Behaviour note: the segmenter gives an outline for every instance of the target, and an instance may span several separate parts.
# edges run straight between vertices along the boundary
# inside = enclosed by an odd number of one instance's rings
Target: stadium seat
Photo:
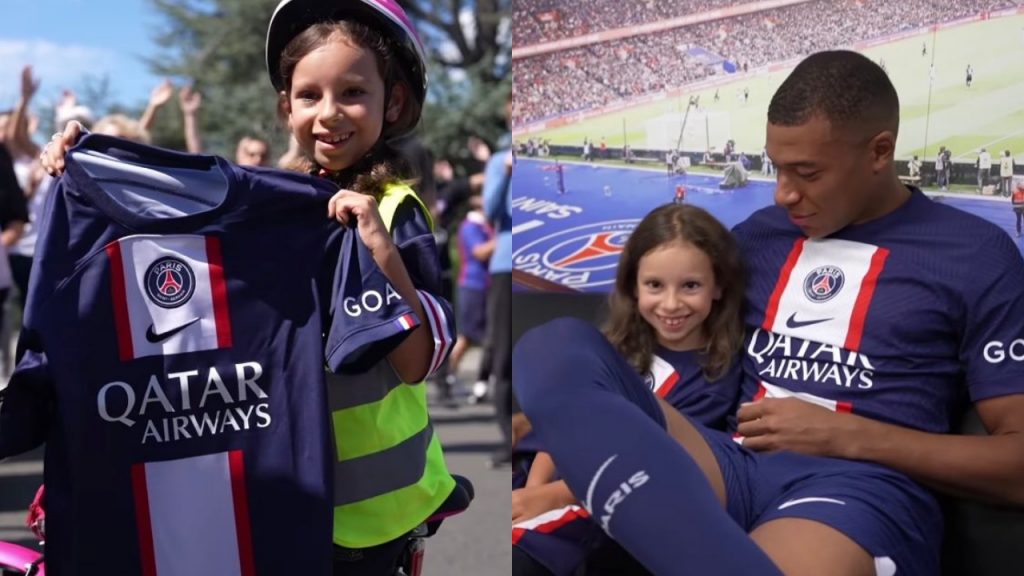
[[[1020,547],[1024,542],[1024,511],[981,504],[961,499],[945,498],[944,505],[946,516],[946,537],[943,549],[943,576],[1005,576],[1021,573],[1020,560]],[[512,330],[514,343],[526,330],[557,317],[571,316],[589,320],[599,325],[607,315],[606,296],[602,294],[572,293],[516,292],[513,296],[513,317]],[[960,432],[966,434],[986,434],[985,430],[976,412],[972,409],[966,413],[960,426]],[[606,571],[592,566],[584,571],[589,576]],[[636,572],[631,570],[623,573],[640,573],[638,567]]]

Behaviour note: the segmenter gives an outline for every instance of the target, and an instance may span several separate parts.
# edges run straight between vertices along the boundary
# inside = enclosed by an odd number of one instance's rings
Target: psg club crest
[[[840,268],[826,265],[818,267],[813,270],[805,277],[803,285],[805,295],[810,301],[819,303],[825,302],[831,299],[840,292],[844,284],[844,274]]]
[[[157,305],[164,308],[176,308],[187,302],[192,296],[195,286],[195,274],[188,264],[179,258],[171,257],[164,257],[156,261],[147,270],[145,280],[148,297]]]
[[[648,372],[644,378],[645,385],[651,390],[655,390],[655,378],[653,373]]]

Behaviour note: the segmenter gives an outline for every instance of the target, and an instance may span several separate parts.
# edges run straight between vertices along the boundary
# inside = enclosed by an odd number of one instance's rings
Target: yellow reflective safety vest
[[[333,543],[349,548],[366,548],[393,540],[412,530],[438,509],[455,487],[455,481],[447,470],[440,442],[433,430],[428,413],[425,382],[410,384],[402,382],[387,361],[381,361],[367,372],[355,375],[328,374],[328,391],[335,450]],[[385,225],[390,231],[396,210],[408,198],[416,200],[432,228],[429,211],[411,188],[405,185],[389,186],[379,202],[379,211]]]

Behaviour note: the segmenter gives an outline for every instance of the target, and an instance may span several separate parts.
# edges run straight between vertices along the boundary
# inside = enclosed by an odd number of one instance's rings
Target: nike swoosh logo
[[[814,320],[799,321],[795,319],[796,314],[795,312],[786,320],[786,326],[791,329],[795,329],[813,325],[832,320],[832,318],[812,319]]]
[[[789,507],[797,505],[817,502],[837,504],[838,505],[845,505],[845,502],[837,499],[820,497],[809,497],[790,500],[778,506],[778,510],[783,510]]]
[[[148,328],[146,334],[146,340],[151,343],[159,343],[182,331],[196,322],[201,319],[197,317],[183,324],[169,330],[159,333],[155,332],[152,323]]]

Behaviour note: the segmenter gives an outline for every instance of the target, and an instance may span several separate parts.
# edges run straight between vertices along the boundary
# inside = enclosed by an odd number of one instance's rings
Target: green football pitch
[[[922,34],[867,49],[863,52],[875,61],[883,60],[901,100],[901,121],[896,157],[905,160],[915,154],[932,159],[941,144],[952,150],[955,161],[973,161],[979,149],[985,146],[994,157],[1007,148],[1015,158],[1024,154],[1024,36],[1024,15],[1014,15]],[[636,149],[646,148],[660,119],[678,118],[686,108],[689,96],[700,95],[700,106],[709,117],[688,128],[685,149],[694,149],[691,136],[696,128],[719,151],[726,137],[734,139],[738,150],[758,156],[764,144],[766,115],[770,98],[790,70],[781,70],[773,73],[737,75],[737,79],[718,88],[720,99],[714,102],[714,88],[623,110],[529,136],[549,139],[552,144],[582,145],[584,138],[598,143],[604,137],[609,147],[621,147],[625,141]],[[965,86],[965,74],[968,63],[975,71],[971,88]],[[742,90],[749,89],[749,100],[743,103]],[[927,44],[928,54],[922,57],[922,43]],[[934,61],[934,81],[929,79]]]

